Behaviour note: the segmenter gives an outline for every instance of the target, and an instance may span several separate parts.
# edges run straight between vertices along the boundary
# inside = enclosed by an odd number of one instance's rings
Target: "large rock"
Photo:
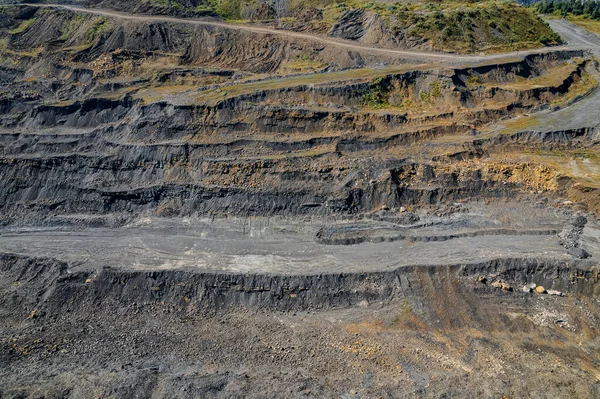
[[[571,222],[574,227],[579,228],[584,228],[588,221],[586,217],[582,215],[579,215]]]
[[[578,259],[586,259],[591,257],[591,255],[589,252],[582,248],[577,247],[573,247],[568,249],[568,253],[572,256]]]
[[[535,292],[538,294],[542,294],[546,293],[546,291],[544,287],[542,286],[538,286],[535,288]]]

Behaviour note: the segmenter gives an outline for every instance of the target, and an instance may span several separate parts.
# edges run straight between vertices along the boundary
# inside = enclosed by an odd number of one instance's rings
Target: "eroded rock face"
[[[41,81],[21,82],[37,92],[30,100],[12,96],[3,98],[1,151],[0,176],[9,183],[1,198],[6,211],[4,223],[44,222],[66,214],[126,214],[115,219],[122,220],[146,213],[175,217],[198,214],[321,215],[371,212],[382,207],[426,206],[482,196],[489,198],[510,196],[526,187],[557,190],[556,171],[539,166],[480,163],[494,147],[524,143],[569,145],[575,140],[590,140],[591,130],[552,135],[528,134],[505,135],[485,141],[474,140],[443,155],[436,153],[415,157],[409,146],[475,131],[486,123],[533,109],[566,93],[594,64],[590,60],[567,61],[582,52],[559,52],[494,66],[453,69],[416,70],[371,78],[278,87],[262,87],[262,81],[236,84],[235,80],[246,75],[229,69],[214,70],[191,67],[169,69],[135,80],[123,80],[123,64],[132,61],[136,71],[146,67],[137,51],[148,44],[155,52],[184,50],[190,32],[180,35],[168,25],[136,24],[109,31],[89,49],[76,56],[81,60],[95,60],[85,68],[64,69],[50,91]],[[187,48],[183,59],[191,63],[237,54],[239,60],[272,70],[287,58],[274,54],[287,48],[253,39],[253,46],[261,46],[273,63],[252,59],[255,49],[245,54],[235,49],[242,32],[199,27],[200,42]],[[161,85],[194,87],[196,81],[218,82],[199,89],[198,94],[178,93],[168,100],[153,100],[136,93],[139,84],[151,93]],[[545,79],[560,66],[561,78],[533,88],[517,84],[522,79]],[[40,46],[39,38],[29,31],[15,40],[15,45]],[[40,104],[41,98],[81,98],[67,103]],[[69,14],[48,14],[56,26]],[[33,70],[20,74],[6,71],[6,79],[17,80]],[[123,96],[103,95],[123,90]],[[129,50],[111,51],[123,45]],[[76,44],[76,33],[68,44]]]
[[[363,43],[374,44],[381,44],[386,38],[386,33],[387,29],[383,21],[379,15],[373,12],[369,12],[359,9],[347,10],[332,27],[328,34],[329,36],[358,41]]]
[[[123,305],[131,303],[159,304],[165,302],[187,307],[196,312],[222,310],[244,307],[287,311],[352,307],[364,301],[368,303],[394,303],[405,299],[422,301],[424,278],[437,281],[443,276],[457,280],[464,278],[475,281],[480,273],[503,277],[481,289],[500,289],[511,293],[506,295],[521,295],[512,289],[511,285],[533,280],[554,287],[551,295],[560,295],[560,290],[570,295],[598,296],[600,291],[591,264],[582,264],[573,269],[561,262],[553,263],[547,260],[519,259],[501,259],[483,263],[442,266],[424,266],[406,267],[388,272],[376,272],[285,276],[252,274],[248,275],[172,270],[142,271],[108,267],[97,270],[67,271],[67,264],[53,259],[40,259],[3,254],[1,258],[3,277],[15,283],[23,280],[24,276],[30,276],[30,285],[27,292],[4,286],[2,306],[24,313],[34,310],[48,314],[84,311],[89,304],[107,302]],[[533,291],[539,294],[551,293],[539,284]],[[35,302],[43,296],[43,302]],[[12,291],[12,300],[7,301]]]

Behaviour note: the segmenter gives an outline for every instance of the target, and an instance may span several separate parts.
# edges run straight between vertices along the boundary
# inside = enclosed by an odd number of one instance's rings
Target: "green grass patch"
[[[600,35],[600,20],[585,18],[586,17],[567,16],[567,20],[585,29],[598,35]]]
[[[104,33],[106,33],[112,30],[112,26],[106,18],[102,17],[96,17],[92,22],[92,26],[85,32],[85,37],[88,42],[93,42]]]
[[[363,96],[362,101],[361,101],[364,107],[375,109],[381,109],[388,108],[390,105],[389,99],[390,99],[391,88],[386,76],[375,77],[370,83],[369,91]]]
[[[36,18],[32,18],[30,19],[22,22],[18,27],[14,29],[9,31],[9,33],[15,35],[15,34],[19,34],[25,32],[36,20]]]

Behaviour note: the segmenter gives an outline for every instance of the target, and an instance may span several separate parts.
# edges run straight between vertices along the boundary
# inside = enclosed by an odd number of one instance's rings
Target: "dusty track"
[[[26,6],[63,9],[75,12],[81,12],[108,17],[148,22],[165,22],[215,27],[264,34],[279,35],[297,39],[313,41],[336,46],[355,51],[379,54],[398,57],[444,63],[450,65],[455,65],[465,63],[480,63],[492,61],[502,62],[515,57],[520,57],[532,54],[538,54],[550,51],[588,48],[585,44],[581,45],[569,45],[553,47],[547,47],[538,49],[497,54],[471,56],[467,55],[448,54],[431,52],[420,52],[401,50],[387,49],[358,44],[348,41],[307,34],[255,26],[237,25],[214,21],[150,15],[141,15],[102,9],[92,9],[70,5],[48,4],[36,4],[22,3]]]

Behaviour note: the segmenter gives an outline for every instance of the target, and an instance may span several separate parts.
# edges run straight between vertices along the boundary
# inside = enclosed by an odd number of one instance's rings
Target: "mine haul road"
[[[240,25],[208,20],[153,15],[135,14],[103,9],[87,8],[73,5],[20,3],[23,6],[63,9],[71,11],[92,14],[108,17],[126,19],[145,22],[163,22],[223,28],[262,34],[276,35],[333,45],[353,51],[394,56],[404,59],[409,59],[453,65],[476,63],[486,63],[492,61],[500,62],[532,54],[542,54],[550,51],[569,50],[583,50],[590,49],[591,42],[583,38],[576,40],[570,40],[578,33],[564,21],[553,21],[552,27],[559,33],[569,31],[568,45],[558,46],[496,54],[480,55],[461,55],[448,53],[428,52],[422,52],[382,48],[361,44],[346,40],[257,26]]]

